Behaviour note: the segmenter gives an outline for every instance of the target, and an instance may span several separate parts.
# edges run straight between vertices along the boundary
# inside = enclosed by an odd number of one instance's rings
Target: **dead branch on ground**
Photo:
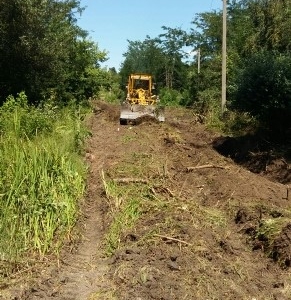
[[[159,237],[163,239],[171,240],[174,241],[185,244],[191,246],[193,245],[185,241],[175,238],[162,235],[158,234],[154,234],[154,236]]]
[[[148,180],[144,179],[134,178],[117,178],[112,180],[117,183],[142,183],[147,184],[149,183]]]
[[[221,166],[219,165],[208,164],[199,166],[191,167],[187,167],[187,172],[189,172],[195,170],[207,168],[213,168],[226,169],[230,169],[227,167]]]
[[[158,192],[166,193],[170,195],[170,197],[174,197],[174,194],[169,188],[160,186],[155,186],[151,188],[151,191],[154,192],[152,193],[156,195],[157,193]],[[157,192],[156,191],[157,189]]]

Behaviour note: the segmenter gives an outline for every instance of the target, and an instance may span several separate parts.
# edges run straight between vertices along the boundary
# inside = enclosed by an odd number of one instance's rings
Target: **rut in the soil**
[[[110,110],[110,106],[101,103],[95,110],[95,114],[88,122],[92,135],[86,146],[86,155],[85,155],[89,170],[89,177],[87,183],[87,190],[85,198],[81,206],[81,212],[80,219],[77,226],[80,233],[80,237],[79,242],[71,247],[65,247],[61,254],[59,264],[45,268],[33,286],[23,291],[23,289],[15,290],[11,299],[17,300],[30,299],[79,300],[86,300],[112,289],[109,281],[105,279],[108,268],[108,264],[102,246],[104,239],[104,228],[105,202],[102,181],[100,174],[102,170],[112,163],[115,153],[122,152],[118,147],[118,140],[117,123],[107,119],[113,118],[116,122],[117,118]],[[98,116],[100,113],[102,117]]]

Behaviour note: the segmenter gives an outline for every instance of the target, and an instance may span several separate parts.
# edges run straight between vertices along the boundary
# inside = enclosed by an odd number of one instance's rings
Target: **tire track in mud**
[[[81,215],[80,225],[81,238],[74,250],[70,252],[62,253],[59,266],[51,266],[40,275],[39,282],[24,292],[19,292],[10,299],[16,300],[25,299],[30,300],[34,299],[81,300],[93,299],[104,293],[110,293],[114,288],[106,278],[106,273],[108,269],[108,264],[102,250],[102,245],[104,233],[104,221],[106,217],[106,212],[101,175],[101,171],[117,161],[123,151],[118,137],[120,136],[119,127],[119,120],[116,116],[118,109],[113,114],[100,108],[95,115],[90,118],[89,125],[92,135],[86,146],[86,161],[88,162],[90,171],[87,183],[87,190],[83,205]],[[68,251],[66,248],[63,252]]]

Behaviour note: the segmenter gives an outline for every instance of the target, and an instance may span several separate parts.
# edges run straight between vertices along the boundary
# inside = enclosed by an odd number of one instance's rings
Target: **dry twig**
[[[154,234],[154,236],[169,240],[175,241],[181,243],[191,246],[193,245],[185,241],[175,238],[162,235],[158,234]]]
[[[224,169],[228,169],[228,167],[221,166],[217,165],[210,164],[206,164],[206,165],[197,166],[193,167],[187,167],[187,171],[189,171],[187,172],[200,169],[209,168],[215,168]]]
[[[142,183],[147,184],[149,183],[148,180],[136,178],[117,178],[112,180],[117,183]]]
[[[152,193],[156,195],[157,194],[156,189],[159,193],[159,191],[165,193],[169,194],[172,197],[174,197],[174,194],[169,188],[160,186],[153,186],[155,187],[151,188],[151,191],[154,192]]]

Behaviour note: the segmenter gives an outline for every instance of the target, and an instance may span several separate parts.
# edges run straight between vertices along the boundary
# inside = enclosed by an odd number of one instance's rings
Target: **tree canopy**
[[[76,15],[82,12],[79,1],[73,0],[0,0],[0,98],[2,103],[8,95],[24,91],[32,103],[39,103],[43,97],[53,95],[65,99],[78,96],[87,96],[86,80],[90,74],[89,69],[99,67],[99,62],[106,60],[106,52],[100,51],[95,43],[87,39],[87,32],[81,29],[77,24]]]

